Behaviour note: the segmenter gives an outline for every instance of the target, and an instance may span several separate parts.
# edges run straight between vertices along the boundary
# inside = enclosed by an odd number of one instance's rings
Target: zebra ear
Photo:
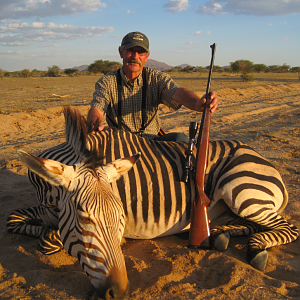
[[[120,178],[124,173],[129,171],[138,160],[139,159],[141,154],[137,153],[132,156],[128,158],[119,159],[107,164],[103,167],[104,172],[107,174],[109,182],[112,182]]]
[[[74,176],[74,170],[72,166],[68,166],[54,160],[36,157],[26,152],[27,151],[17,150],[18,153],[23,163],[33,172],[51,184],[57,186],[63,186],[67,188],[69,187],[70,182]]]

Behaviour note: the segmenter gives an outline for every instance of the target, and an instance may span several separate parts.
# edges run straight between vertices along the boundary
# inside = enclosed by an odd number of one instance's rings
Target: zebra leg
[[[248,260],[251,265],[255,268],[259,270],[264,270],[267,262],[267,254],[266,249],[275,246],[283,244],[289,243],[297,239],[299,234],[297,227],[293,225],[288,223],[283,217],[279,215],[275,212],[275,213],[270,214],[268,218],[260,222],[265,228],[264,232],[256,233],[249,237],[248,242]]]
[[[8,232],[13,233],[21,234],[35,238],[40,238],[39,251],[45,254],[51,254],[59,251],[63,248],[58,231],[49,226],[49,209],[46,209],[40,206],[25,209],[21,209],[13,211],[9,216],[7,222],[7,228]]]
[[[36,238],[40,238],[43,232],[44,226],[44,222],[41,217],[42,209],[39,205],[38,207],[32,207],[25,209],[21,209],[13,211],[9,216],[7,220],[7,228],[8,232],[13,233],[21,234]]]
[[[63,245],[61,241],[59,231],[49,227],[47,227],[41,236],[39,246],[39,251],[43,253],[44,254],[49,255],[58,252],[63,249]]]
[[[218,226],[213,227],[211,230],[211,242],[214,247],[218,250],[224,252],[227,248],[229,243],[230,237],[231,236],[247,236],[256,232],[260,232],[264,230],[263,227],[257,224],[242,218],[235,218],[234,220],[230,222],[226,225]]]

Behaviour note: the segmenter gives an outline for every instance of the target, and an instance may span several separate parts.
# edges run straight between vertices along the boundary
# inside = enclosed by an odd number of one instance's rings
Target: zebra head
[[[125,216],[121,200],[114,195],[110,183],[118,178],[132,167],[140,157],[140,153],[126,159],[119,159],[100,167],[91,160],[87,160],[72,166],[68,166],[56,161],[33,156],[23,151],[18,151],[21,159],[29,169],[54,186],[61,186],[63,191],[59,201],[59,226],[60,237],[65,249],[70,255],[77,257],[83,269],[91,279],[91,283],[95,288],[95,295],[107,299],[122,299],[126,293],[128,281],[124,258],[120,245],[125,225]]]

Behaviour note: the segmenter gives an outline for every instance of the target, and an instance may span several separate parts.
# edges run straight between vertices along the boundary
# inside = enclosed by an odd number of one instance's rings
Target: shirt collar
[[[142,71],[139,75],[134,81],[134,83],[131,83],[127,78],[124,72],[123,67],[121,69],[121,75],[122,79],[127,85],[131,85],[132,86],[136,84],[139,86],[142,86],[143,85],[142,76]]]

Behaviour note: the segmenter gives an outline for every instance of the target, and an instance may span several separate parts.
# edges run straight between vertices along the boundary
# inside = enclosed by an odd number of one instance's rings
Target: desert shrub
[[[213,67],[213,72],[218,72],[219,73],[224,72],[223,68],[221,66],[215,65]]]
[[[46,76],[45,73],[46,75],[46,71],[40,71],[36,69],[35,69],[31,71],[31,76],[34,77],[42,77]]]
[[[242,80],[245,82],[250,82],[254,81],[254,78],[252,74],[247,73],[243,73],[241,76]]]
[[[26,69],[22,69],[24,70],[19,71],[19,77],[26,78],[27,78],[31,77],[31,73],[30,70]]]
[[[61,72],[60,73],[60,68],[57,66],[53,65],[52,67],[48,67],[48,70],[45,75],[48,77],[59,77]]]
[[[88,66],[88,71],[93,73],[96,74],[101,73],[105,74],[111,71],[119,69],[122,65],[119,63],[114,61],[104,60],[106,61],[100,60],[96,60],[96,61]]]
[[[292,67],[289,71],[295,73],[299,73],[300,71],[300,66],[296,67]]]
[[[283,64],[282,66],[278,65],[272,65],[268,66],[267,70],[266,71],[266,72],[281,73],[285,73],[289,71],[290,67],[289,65]]]
[[[245,74],[253,71],[253,63],[251,61],[247,60],[238,60],[234,62],[229,63],[231,64],[231,68],[233,72],[239,72]]]
[[[4,76],[4,72],[1,68],[0,70],[0,78],[3,78]]]
[[[76,73],[77,70],[76,69],[68,68],[69,69],[65,69],[64,72],[66,75],[72,76],[72,74]]]
[[[256,72],[261,73],[259,72],[264,72],[266,71],[268,67],[264,64],[253,64],[253,70]]]
[[[194,68],[193,66],[188,65],[186,66],[183,68],[182,67],[182,72],[190,73],[193,72]]]

